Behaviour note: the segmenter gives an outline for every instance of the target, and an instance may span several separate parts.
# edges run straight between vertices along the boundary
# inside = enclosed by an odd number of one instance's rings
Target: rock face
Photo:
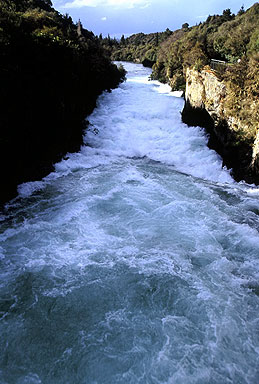
[[[217,151],[223,157],[223,164],[232,169],[233,176],[237,181],[244,180],[249,183],[259,184],[259,126],[252,128],[243,121],[238,118],[230,115],[227,108],[228,96],[228,88],[224,81],[220,81],[216,74],[208,67],[206,67],[200,72],[194,69],[187,69],[186,76],[186,82],[185,105],[182,114],[182,119],[184,123],[194,126],[201,126],[207,129],[210,135],[209,146]]]

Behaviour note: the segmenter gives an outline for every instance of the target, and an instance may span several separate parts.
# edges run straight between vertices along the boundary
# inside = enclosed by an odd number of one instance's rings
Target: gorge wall
[[[203,70],[187,69],[186,76],[186,82],[185,105],[182,114],[182,119],[184,123],[193,126],[201,126],[207,129],[210,136],[208,145],[219,153],[223,159],[223,164],[232,169],[232,175],[237,181],[244,180],[249,183],[259,184],[259,126],[251,123],[232,113],[229,107],[229,101],[231,97],[230,90],[227,83],[219,78],[213,70],[206,66]],[[252,100],[249,107],[251,114],[256,113],[256,104]]]
[[[49,0],[15,0],[7,3],[0,1],[0,109],[0,174],[1,178],[0,199],[0,209],[4,203],[17,195],[17,185],[25,182],[39,180],[55,169],[53,164],[61,160],[66,153],[78,151],[83,143],[83,133],[86,126],[85,118],[95,108],[97,97],[105,90],[109,91],[124,80],[125,71],[113,64],[101,46],[96,36],[91,32],[83,28],[80,22],[76,26],[68,15],[62,15],[53,8]]]

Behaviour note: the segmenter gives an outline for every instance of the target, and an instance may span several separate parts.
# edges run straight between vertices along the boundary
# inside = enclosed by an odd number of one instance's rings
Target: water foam
[[[221,168],[221,158],[207,148],[205,132],[198,128],[188,127],[181,123],[180,116],[183,101],[170,93],[167,87],[148,80],[150,70],[129,63],[128,81],[110,94],[103,94],[98,101],[98,107],[90,117],[90,127],[85,137],[85,144],[79,153],[70,155],[56,166],[56,171],[38,183],[29,183],[22,186],[20,198],[8,205],[0,223],[1,256],[0,281],[1,296],[0,303],[0,382],[67,383],[80,384],[84,382],[100,384],[170,383],[189,384],[254,383],[258,381],[258,360],[259,352],[258,327],[259,292],[258,197],[255,187],[233,182],[228,172]]]
[[[206,135],[202,129],[197,127],[188,127],[181,122],[180,112],[183,106],[183,100],[173,96],[169,86],[161,84],[155,81],[149,81],[148,76],[137,77],[133,76],[128,79],[128,83],[124,84],[110,95],[105,94],[99,100],[98,109],[91,115],[90,120],[92,128],[86,135],[85,142],[98,151],[98,155],[113,156],[145,157],[174,166],[178,170],[197,177],[222,183],[234,183],[228,171],[221,167],[222,162],[219,156],[213,151],[208,149],[206,145],[207,141]],[[134,92],[129,92],[132,87]],[[99,132],[98,136],[93,132]],[[158,92],[161,97],[157,97]]]
[[[181,111],[183,107],[183,99],[179,97],[181,93],[171,92],[169,85],[149,80],[150,70],[141,68],[134,71],[131,64],[127,64],[129,73],[127,82],[111,93],[104,92],[97,102],[98,107],[89,118],[90,126],[84,139],[86,146],[82,147],[80,152],[76,154],[67,154],[66,159],[55,165],[56,172],[49,175],[40,182],[26,183],[19,186],[18,191],[22,197],[30,196],[33,192],[41,189],[53,179],[65,176],[70,172],[74,172],[82,168],[87,169],[117,161],[122,157],[146,157],[173,166],[180,171],[202,179],[216,181],[220,183],[234,183],[227,169],[221,167],[222,162],[220,157],[206,146],[208,140],[204,130],[198,127],[188,127],[181,122]]]

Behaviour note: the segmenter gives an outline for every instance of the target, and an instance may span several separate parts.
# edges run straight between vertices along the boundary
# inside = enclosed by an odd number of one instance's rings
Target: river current
[[[200,127],[188,127],[180,121],[183,99],[170,92],[169,87],[149,80],[150,70],[136,64],[125,64],[128,71],[127,81],[111,92],[100,95],[97,107],[89,118],[90,125],[85,135],[85,144],[79,153],[71,154],[55,166],[55,171],[41,181],[23,184],[19,188],[19,196],[7,205],[0,218],[0,384],[259,384],[259,189],[244,183],[236,183],[222,164],[220,157],[206,146],[207,140],[205,132]]]

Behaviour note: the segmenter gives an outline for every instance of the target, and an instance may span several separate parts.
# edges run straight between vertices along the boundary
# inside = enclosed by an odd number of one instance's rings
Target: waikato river
[[[259,189],[244,183],[236,183],[222,164],[220,157],[206,146],[207,140],[205,132],[200,127],[189,127],[182,123],[180,112],[183,106],[183,99],[170,92],[167,86],[148,80],[151,71],[135,64],[126,64],[127,80],[111,93],[105,93],[99,98],[97,107],[89,119],[90,124],[85,136],[85,144],[79,153],[69,155],[55,167],[55,171],[40,182],[26,183],[19,187],[19,196],[7,205],[1,216],[0,229],[0,384],[255,384],[259,381]]]

